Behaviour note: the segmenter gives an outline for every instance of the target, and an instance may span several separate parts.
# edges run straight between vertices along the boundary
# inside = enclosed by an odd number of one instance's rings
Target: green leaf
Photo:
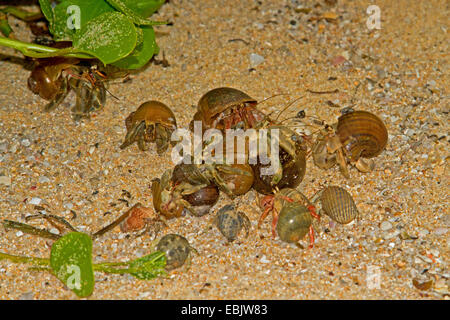
[[[127,6],[127,2],[123,0],[107,0],[107,2],[117,10],[121,12],[127,16],[129,18],[137,25],[145,25],[149,26],[156,25],[160,25],[167,24],[167,22],[159,21],[153,21],[145,19]]]
[[[49,0],[39,0],[40,7],[43,14],[48,21],[50,26],[51,25],[52,25],[54,21],[54,13],[51,5],[51,1]]]
[[[92,264],[92,241],[89,235],[78,232],[73,232],[65,235],[52,245],[50,259],[50,265],[58,279],[59,279],[79,297],[86,297],[92,294],[95,282]]]
[[[166,258],[164,252],[157,251],[145,256],[134,260],[129,263],[128,272],[135,277],[142,280],[150,280],[162,275],[166,275],[164,268],[166,264]]]
[[[76,33],[80,31],[88,22],[106,12],[115,12],[115,9],[106,2],[102,0],[98,0],[94,1],[90,0],[64,0],[54,8],[54,13],[55,19],[53,24],[50,29],[56,41],[64,41],[62,40],[72,41]],[[79,17],[80,29],[73,28],[69,28],[68,24],[68,20],[75,12],[66,11],[71,6],[78,6],[80,13]]]
[[[76,50],[94,55],[105,64],[109,64],[119,60],[130,54],[135,48],[137,41],[137,34],[135,26],[129,19],[119,12],[106,12],[91,20],[78,32],[74,38],[73,45]]]
[[[143,34],[143,41],[137,45],[133,52],[129,55],[122,59],[113,63],[117,67],[125,69],[138,69],[142,67],[151,59],[158,47],[155,40],[155,34],[153,28],[144,26],[136,29],[142,30]]]
[[[12,31],[12,29],[9,24],[7,19],[6,15],[0,12],[0,31],[4,36],[9,37]]]
[[[149,17],[154,13],[164,4],[165,0],[122,0],[128,8],[144,18],[148,18]]]

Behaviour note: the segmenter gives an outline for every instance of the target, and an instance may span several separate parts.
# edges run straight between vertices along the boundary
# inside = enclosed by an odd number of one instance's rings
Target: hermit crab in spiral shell
[[[155,142],[156,144],[158,156],[162,154],[168,149],[171,140],[171,136],[173,132],[177,127],[176,119],[174,114],[168,106],[158,101],[152,100],[140,105],[137,110],[133,112],[127,117],[125,121],[127,132],[125,139],[120,148],[125,149],[136,141],[141,151],[147,151],[149,148],[148,144]]]
[[[63,102],[72,89],[76,95],[76,103],[72,110],[74,120],[78,120],[84,117],[87,118],[91,112],[101,109],[104,105],[106,101],[106,94],[108,91],[106,87],[106,82],[117,76],[118,72],[113,72],[108,76],[99,65],[94,62],[71,58],[54,57],[54,58],[37,59],[34,67],[28,79],[28,87],[33,93],[37,94],[42,98],[49,101],[43,110],[50,111],[54,109]]]
[[[316,141],[312,149],[312,153],[314,162],[319,168],[328,169],[338,164],[341,172],[347,179],[350,176],[347,164],[349,162],[362,172],[369,172],[374,169],[375,163],[372,158],[376,157],[385,149],[388,139],[388,133],[386,127],[381,119],[372,113],[365,111],[355,111],[345,113],[338,118],[338,122],[326,128],[320,132]]]
[[[312,223],[313,218],[320,220],[320,216],[316,213],[316,209],[305,195],[295,189],[289,188],[285,188],[281,190],[275,190],[274,194],[265,196],[261,199],[259,204],[264,210],[258,221],[258,229],[268,213],[272,213],[272,235],[274,239],[277,233],[282,241],[290,243],[296,243],[300,240],[307,234],[309,234],[310,244],[311,249],[314,243],[314,231]]]

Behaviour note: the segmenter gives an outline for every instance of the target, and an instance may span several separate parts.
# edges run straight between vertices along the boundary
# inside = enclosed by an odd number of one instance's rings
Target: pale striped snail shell
[[[321,191],[320,200],[323,212],[335,221],[341,224],[348,224],[360,215],[357,208],[352,197],[349,192],[342,188],[337,186],[329,186]]]

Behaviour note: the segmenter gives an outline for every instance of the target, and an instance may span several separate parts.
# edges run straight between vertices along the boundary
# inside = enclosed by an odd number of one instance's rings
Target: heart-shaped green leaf
[[[115,9],[106,2],[102,0],[98,0],[94,1],[90,0],[64,0],[55,6],[54,11],[55,21],[51,26],[50,30],[53,35],[55,40],[60,41],[65,40],[72,41],[75,34],[91,20],[106,12],[115,12]],[[71,9],[68,11],[69,6]]]
[[[79,297],[86,297],[92,294],[95,282],[92,264],[92,241],[89,235],[78,232],[73,232],[65,235],[58,240],[52,245],[50,259],[50,265],[53,270],[55,275],[70,289]]]
[[[54,19],[54,13],[51,5],[51,1],[49,0],[39,0],[40,7],[43,14],[48,21],[50,25],[53,23]]]
[[[122,0],[123,3],[130,9],[136,13],[144,18],[148,18],[149,17],[154,13],[164,4],[165,0]]]
[[[130,54],[135,48],[137,41],[137,33],[134,24],[125,16],[118,12],[106,12],[91,20],[75,34],[74,38],[73,45],[76,50],[94,55],[105,64],[109,64],[119,60]]]
[[[143,36],[143,41],[135,47],[134,51],[129,55],[122,59],[113,63],[117,67],[125,69],[138,69],[144,66],[152,57],[157,51],[158,47],[155,40],[155,35],[154,31],[152,27],[143,26],[136,29],[138,30],[142,30]]]
[[[107,0],[107,2],[117,10],[121,12],[125,15],[130,19],[137,25],[144,25],[148,26],[157,25],[162,25],[167,24],[167,22],[159,21],[154,21],[148,20],[144,18],[129,7],[128,8],[127,1],[121,0]]]

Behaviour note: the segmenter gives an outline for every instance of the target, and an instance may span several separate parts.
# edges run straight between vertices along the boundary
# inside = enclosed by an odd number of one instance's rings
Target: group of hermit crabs
[[[311,154],[315,165],[325,170],[337,165],[344,176],[349,177],[349,163],[364,173],[374,169],[374,158],[384,150],[388,139],[387,130],[382,120],[370,112],[351,110],[343,113],[334,125],[325,125],[317,134],[309,135],[298,133],[259,110],[257,101],[240,90],[224,87],[211,90],[202,96],[197,105],[198,109],[189,128],[193,130],[194,121],[201,122],[203,130],[216,129],[224,133],[229,129],[278,130],[279,149],[278,153],[279,169],[271,174],[261,173],[270,164],[250,161],[246,149],[243,163],[213,163],[205,161],[198,163],[179,163],[152,181],[153,210],[137,204],[118,220],[123,232],[136,232],[143,229],[160,227],[164,220],[179,217],[187,213],[199,217],[209,213],[218,200],[220,190],[232,199],[245,194],[252,188],[264,196],[258,200],[262,213],[258,222],[258,228],[268,214],[272,215],[272,235],[290,243],[296,243],[308,234],[311,248],[314,242],[313,219],[319,220],[322,212],[338,223],[347,224],[357,218],[359,214],[352,197],[345,189],[335,186],[324,187],[310,200],[297,189],[305,174],[307,155]],[[76,116],[86,114],[102,105],[105,98],[105,88],[99,79],[103,73],[87,69],[73,76],[62,79],[61,74],[74,66],[73,62],[61,61],[55,64],[40,64],[31,75],[29,85],[32,90],[50,101],[49,108],[59,104],[71,85],[77,92]],[[127,133],[120,149],[127,148],[136,142],[139,149],[146,152],[155,142],[158,155],[164,154],[170,146],[172,133],[177,129],[176,117],[169,107],[159,101],[146,101],[125,119]],[[218,210],[212,221],[228,241],[235,241],[243,227],[249,233],[250,221],[244,213],[236,210],[234,205],[227,205]],[[158,249],[166,253],[168,270],[183,265],[192,248],[184,237],[170,233],[159,240]],[[319,203],[322,210],[317,212],[315,206]],[[55,89],[50,85],[58,79]],[[297,118],[305,117],[300,111]],[[41,80],[52,75],[53,79]],[[236,159],[238,151],[234,150]]]
[[[199,217],[208,214],[219,198],[219,192],[223,190],[231,199],[245,194],[252,188],[265,196],[258,203],[263,211],[258,222],[258,227],[271,212],[272,216],[272,235],[290,243],[296,243],[308,234],[311,248],[314,242],[313,219],[320,220],[320,213],[316,212],[315,203],[319,202],[323,213],[338,223],[347,224],[357,218],[359,214],[352,197],[345,189],[335,186],[330,186],[320,190],[311,200],[296,189],[304,177],[306,169],[306,159],[309,143],[314,162],[319,168],[327,169],[337,164],[344,176],[349,177],[348,164],[354,165],[359,171],[367,172],[374,169],[373,158],[382,152],[386,145],[388,136],[386,127],[378,117],[366,111],[351,111],[340,116],[336,124],[325,126],[314,142],[311,136],[301,135],[271,119],[257,108],[257,101],[240,90],[225,87],[211,90],[201,97],[193,121],[201,121],[203,130],[214,128],[224,132],[228,129],[238,128],[245,129],[279,129],[279,170],[271,174],[261,174],[262,169],[268,164],[246,162],[228,164],[203,162],[199,164],[181,163],[163,173],[162,177],[152,180],[153,207],[165,219],[177,218],[186,213]],[[125,148],[136,142],[139,148],[144,151],[149,149],[149,143],[155,142],[158,154],[162,154],[168,149],[172,132],[177,128],[175,116],[169,107],[157,101],[147,101],[126,118],[127,134],[121,148]],[[249,234],[250,222],[245,213],[236,211],[234,205],[227,205],[217,211],[212,220],[214,224],[228,241],[235,241],[243,227]],[[177,236],[187,247],[191,248],[183,237]],[[129,219],[138,220],[131,211]],[[143,217],[142,208],[135,214]]]

